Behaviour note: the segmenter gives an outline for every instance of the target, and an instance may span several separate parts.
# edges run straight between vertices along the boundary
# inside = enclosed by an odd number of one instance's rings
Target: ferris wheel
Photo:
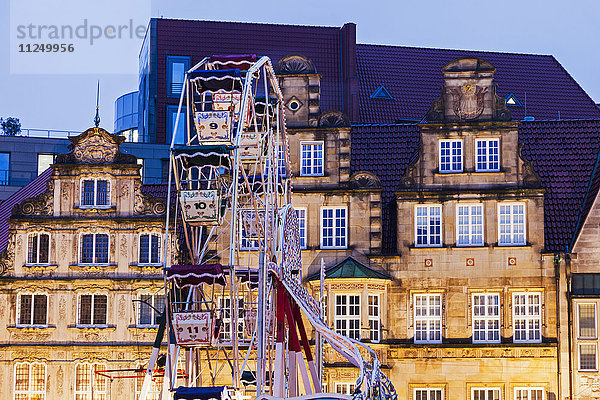
[[[179,137],[174,133],[171,145],[169,193],[165,242],[165,314],[144,379],[139,399],[146,400],[163,334],[167,331],[168,347],[164,371],[163,395],[174,393],[174,399],[250,398],[261,397],[289,398],[304,395],[329,398],[351,398],[343,395],[322,394],[320,367],[313,356],[302,314],[325,340],[359,369],[360,374],[355,397],[368,398],[377,393],[377,398],[395,400],[396,395],[392,385],[379,371],[377,361],[367,362],[358,348],[364,345],[331,331],[323,321],[321,307],[301,285],[301,250],[297,216],[291,204],[291,170],[282,93],[269,58],[252,55],[207,57],[186,72],[174,132],[178,132],[178,123],[185,122],[184,136]],[[183,264],[173,264],[170,258],[174,253]]]

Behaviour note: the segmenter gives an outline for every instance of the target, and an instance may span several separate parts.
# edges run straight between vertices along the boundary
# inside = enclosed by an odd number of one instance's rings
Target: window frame
[[[381,298],[380,294],[368,293],[367,298],[367,314],[369,325],[369,338],[372,343],[379,343],[381,340]],[[377,311],[376,315],[371,315],[372,307],[374,307]],[[377,304],[371,304],[371,298],[377,299]],[[374,340],[374,333],[376,333],[377,338]],[[378,326],[374,329],[375,324]]]
[[[542,314],[543,302],[543,292],[530,291],[528,292],[516,292],[512,293],[512,311],[513,343],[542,343],[543,318]],[[529,311],[532,305],[529,301],[529,295],[537,295],[539,299],[538,308],[539,306],[539,311],[538,315],[529,315]],[[517,325],[516,327],[517,320],[524,320],[526,324],[524,329],[523,329],[527,337],[526,339],[516,339]],[[537,331],[539,335],[539,338],[531,339],[530,334],[531,330],[528,325],[532,321],[538,320],[539,327]],[[517,317],[515,311],[518,306],[524,306],[526,311],[526,315]],[[525,304],[516,304],[516,296],[525,296],[526,301]]]
[[[425,400],[437,400],[431,398],[431,392],[438,391],[440,392],[440,400],[444,400],[444,395],[445,395],[443,387],[414,387],[412,392],[413,396],[413,400],[417,400],[417,391],[422,391],[427,392],[427,399]]]
[[[478,386],[474,387],[471,387],[471,400],[475,400],[474,392],[477,391],[487,391],[485,392],[494,391],[498,391],[498,400],[502,400],[502,389],[501,387],[491,386],[489,387]],[[486,393],[485,398],[484,400],[496,400],[494,399],[489,399],[488,393]],[[480,396],[479,400],[482,400]]]
[[[80,193],[79,209],[108,209],[112,207],[112,182],[110,178],[106,177],[84,177],[80,179]],[[84,181],[93,181],[94,183],[93,193],[94,193],[93,197],[94,199],[93,204],[84,204]],[[98,181],[107,181],[107,204],[98,204]]]
[[[78,264],[84,266],[106,266],[110,265],[110,255],[111,247],[110,232],[101,231],[99,232],[81,232],[79,236],[79,255]],[[107,235],[107,259],[106,263],[97,262],[97,235]],[[83,244],[83,237],[86,235],[93,235],[93,239],[92,256],[93,262],[82,262]]]
[[[475,155],[474,160],[475,172],[500,172],[501,167],[500,150],[500,138],[479,138],[475,140]],[[485,162],[486,168],[479,169],[479,159],[480,154],[478,154],[479,150],[479,143],[485,143],[485,147],[483,147],[486,153],[482,155],[485,159],[484,164]],[[497,142],[497,161],[490,161],[490,149],[489,142]],[[491,164],[496,162],[498,164],[498,168],[489,168]]]
[[[438,170],[440,174],[464,173],[464,143],[462,139],[440,139],[438,142]],[[452,159],[456,156],[452,154],[448,156],[442,154],[442,143],[460,143],[460,169],[455,169],[453,164],[457,163]],[[442,166],[446,163],[443,163],[443,157],[450,157],[449,162],[450,169],[443,169]],[[450,145],[450,151],[454,150],[453,149],[452,145]]]
[[[518,399],[517,395],[517,391],[527,391],[527,400],[532,400],[531,395],[531,391],[541,391],[541,399],[535,399],[538,400],[545,400],[545,387],[532,386],[530,387],[514,387],[513,393],[514,395],[514,400]]]
[[[595,342],[581,342],[583,343],[578,343],[578,370],[581,371],[598,371],[598,358],[597,343]],[[585,346],[589,346],[594,348],[594,368],[582,368],[582,351],[581,349]]]
[[[108,385],[107,378],[94,372],[98,370],[106,370],[108,365],[98,362],[93,363],[87,362],[79,362],[75,364],[75,376],[73,390],[76,399],[80,399],[82,398],[90,400],[93,394],[95,399],[98,394],[101,398],[107,399],[108,390],[107,389]],[[77,372],[79,366],[83,366],[86,370],[87,379],[89,383],[89,387],[82,390],[78,390],[78,377]],[[104,390],[100,390],[94,386],[96,386],[96,376],[99,376],[104,382]],[[101,368],[97,368],[98,365]]]
[[[11,161],[12,156],[11,152],[0,152],[0,158],[3,154],[7,155],[7,168],[6,170],[0,169],[0,186],[10,186],[11,181],[10,183]],[[5,178],[2,176],[5,172]],[[0,167],[2,165],[1,161],[0,163]]]
[[[48,294],[43,292],[36,291],[34,292],[26,292],[18,293],[17,298],[16,326],[21,328],[44,328],[48,327],[48,304],[49,306],[48,298]],[[34,320],[35,315],[34,312],[36,308],[36,304],[35,299],[36,296],[45,296],[45,324],[36,324]],[[23,296],[31,296],[30,323],[24,323],[21,319],[21,313],[23,308],[22,301]]]
[[[156,297],[162,297],[163,305],[164,308],[165,302],[165,296],[164,292],[142,292],[137,294],[137,297],[139,308],[136,314],[136,327],[143,328],[155,328],[159,326],[158,320],[157,320],[160,316],[159,312],[155,311],[153,307],[156,307]],[[146,324],[141,322],[142,307],[148,307],[150,314],[150,323]],[[144,304],[142,300],[143,296],[151,296],[151,303],[152,307]]]
[[[37,153],[37,174],[38,176],[42,174],[45,170],[50,167],[50,165],[54,164],[56,158],[56,154],[52,153]],[[40,161],[40,156],[48,156],[52,157],[52,161],[47,168],[43,170],[40,170],[41,165]]]
[[[483,203],[457,203],[456,208],[456,229],[456,246],[461,247],[480,247],[485,245],[485,211]],[[480,216],[481,220],[480,224],[472,224],[473,217],[477,216],[473,214],[472,210],[478,208],[481,212]],[[462,226],[466,226],[468,232],[466,236],[468,239],[468,243],[461,243],[460,240],[461,236],[465,236],[465,234],[461,234],[460,230]],[[467,208],[469,214],[463,215],[459,214],[461,208]],[[473,233],[474,229],[479,225],[481,229],[481,234]],[[461,217],[467,217],[467,224],[460,224]],[[482,237],[480,243],[474,243],[474,238],[478,236]]]
[[[334,317],[333,321],[334,325],[334,329],[337,334],[341,334],[356,340],[361,340],[362,336],[362,316],[361,303],[362,297],[360,293],[334,293]],[[346,310],[346,314],[338,314],[338,307],[342,307]],[[358,313],[350,314],[351,307],[358,307]],[[350,304],[350,298],[358,298],[358,304]],[[338,298],[345,298],[345,304],[338,304]],[[338,322],[346,322],[344,327],[338,327]],[[358,322],[358,328],[355,326],[351,328],[352,322]],[[358,337],[353,336],[357,331],[358,333]]]
[[[320,249],[348,249],[348,206],[322,206],[320,209]],[[332,230],[331,240],[333,244],[331,246],[325,245],[324,241],[330,237],[323,234],[325,229],[324,222],[325,222],[324,213],[327,210],[333,210],[332,218],[332,226],[326,228]],[[343,219],[344,223],[343,229],[344,233],[343,237],[336,235],[337,228],[336,221],[342,218],[336,217],[336,210],[344,210],[344,215]],[[337,239],[343,240],[343,245],[338,246],[335,244]]]
[[[298,221],[299,232],[300,238],[300,246],[301,250],[307,250],[308,236],[307,224],[308,220],[308,209],[305,207],[294,207]],[[305,215],[301,218],[299,214],[300,212]],[[302,222],[304,224],[301,224],[301,220]],[[304,234],[301,233],[304,232]]]
[[[583,302],[581,303],[577,303],[577,338],[580,339],[597,339],[597,320],[596,303],[587,303]],[[580,310],[582,305],[589,305],[593,306],[594,310],[593,309],[594,317],[594,335],[590,336],[585,336],[581,335],[581,314]]]
[[[162,266],[162,252],[163,238],[162,233],[159,233],[151,231],[144,231],[139,233],[138,238],[138,266]],[[144,235],[149,235],[148,244],[148,262],[142,262],[142,236],[146,236]],[[158,239],[157,246],[158,244],[158,253],[157,258],[159,259],[155,262],[152,262],[152,237],[157,235]]]
[[[444,240],[443,239],[443,209],[442,204],[418,204],[414,206],[414,246],[426,248],[427,247],[443,247]],[[430,210],[435,208],[439,210],[439,243],[431,243],[436,235],[431,235],[430,231],[432,226],[431,221],[431,212]],[[419,239],[418,232],[419,229],[418,218],[427,217],[427,224],[425,225],[427,233],[426,232],[427,243],[420,244],[418,243]],[[424,216],[418,216],[418,208],[423,208],[427,209],[427,214]]]
[[[167,97],[180,97],[183,87],[185,83],[185,76],[186,72],[190,69],[191,61],[191,57],[186,56],[166,55],[166,77],[165,81],[167,86]],[[173,85],[172,79],[173,71],[173,64],[180,63],[184,64],[183,78],[183,82],[181,82],[181,90],[174,90]]]
[[[499,202],[497,205],[497,240],[498,246],[527,246],[527,202]],[[501,209],[505,206],[509,206],[511,211],[510,216],[510,224],[511,229],[509,234],[510,238],[510,242],[502,242],[501,238],[503,234],[501,231]],[[519,242],[515,241],[515,226],[514,219],[513,206],[521,205],[523,208],[523,241]]]
[[[166,105],[166,112],[167,113],[166,120],[166,135],[165,133],[166,140],[166,144],[171,144],[172,142],[175,124],[177,116],[178,106],[176,105]],[[189,122],[184,113],[180,114],[180,122],[178,125],[178,133],[183,135],[182,139],[185,141],[187,136],[187,127]],[[179,129],[183,129],[181,133],[179,131]],[[181,123],[181,122],[183,122],[183,127]],[[175,143],[178,143],[176,139]]]
[[[475,343],[501,343],[501,321],[502,317],[501,306],[501,297],[500,293],[488,292],[477,292],[471,294],[472,342]],[[490,296],[496,296],[498,301],[497,306],[497,315],[490,316],[488,312],[490,307],[495,305],[490,305],[488,302]],[[485,339],[476,339],[476,321],[483,321],[485,324],[483,331],[485,335]],[[484,296],[485,304],[481,305],[475,305],[475,296]],[[476,307],[483,307],[485,311],[485,316],[475,316]],[[495,331],[497,332],[498,339],[492,340],[489,339],[489,334]],[[493,330],[489,328],[489,322],[497,322],[497,330]]]
[[[301,177],[315,177],[324,176],[325,172],[325,145],[324,141],[301,141],[300,144],[299,171]],[[314,151],[314,147],[320,145],[321,147],[321,158],[314,157],[315,149]],[[304,156],[304,146],[310,146],[310,158],[306,159]],[[303,165],[305,159],[310,161],[309,165],[305,166]],[[305,168],[310,169],[310,172],[305,172]],[[317,165],[316,161],[320,160],[320,165]],[[317,170],[320,168],[320,171]]]
[[[26,254],[26,265],[50,265],[50,250],[51,246],[50,241],[50,233],[46,231],[35,231],[27,233],[27,244],[25,248]],[[41,235],[45,235],[48,236],[47,262],[40,262],[40,251],[41,241],[40,239]],[[36,257],[36,261],[32,262],[30,259],[30,254],[29,250],[31,237],[37,236],[37,248],[35,253]]]
[[[13,398],[17,398],[17,395],[25,395],[27,400],[34,399],[43,399],[43,400],[47,398],[47,386],[48,382],[47,367],[45,363],[41,362],[18,362],[14,364],[13,373]],[[43,390],[35,390],[31,389],[32,385],[32,370],[35,365],[43,366],[43,371],[44,381]],[[27,389],[25,390],[17,389],[17,367],[27,365],[28,369],[28,376]]]
[[[351,395],[353,394],[356,387],[356,382],[335,382],[334,385],[334,391],[336,394]],[[340,388],[344,391],[338,391],[338,388]]]
[[[79,293],[77,296],[77,304],[76,327],[81,328],[104,328],[108,327],[109,301],[109,295],[105,292],[86,292],[84,293]],[[94,322],[95,316],[96,300],[97,296],[106,296],[106,303],[105,320],[103,324],[97,324]],[[82,303],[81,304],[82,296],[91,295],[92,299],[90,314],[90,324],[81,323],[81,319]]]
[[[232,317],[229,313],[231,312],[231,297],[227,296],[222,296],[218,298],[219,312],[223,309],[222,326],[219,335],[219,341],[223,343],[228,343],[232,341],[233,337],[232,322],[233,322]],[[243,298],[238,298],[238,322],[237,320],[238,328],[238,340],[244,340],[244,333],[246,324],[244,319],[245,303]],[[229,330],[224,328],[229,324]]]
[[[443,315],[444,311],[443,298],[443,293],[414,293],[412,297],[413,305],[413,340],[414,344],[427,343],[442,343],[443,339]],[[430,305],[430,298],[439,297],[439,316],[433,316],[429,315],[425,316],[417,316],[417,297],[423,297],[427,298],[427,304],[428,314],[432,313],[429,311]],[[426,322],[426,339],[417,339],[417,322],[419,321]],[[430,340],[431,333],[436,331],[431,328],[430,321],[434,322],[439,321],[439,339]]]

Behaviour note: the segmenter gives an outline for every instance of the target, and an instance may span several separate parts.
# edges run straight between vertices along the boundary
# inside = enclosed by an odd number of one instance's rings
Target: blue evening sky
[[[461,0],[409,1],[301,0],[212,1],[202,0],[155,0],[150,4],[153,17],[336,26],[349,22],[357,23],[357,42],[364,43],[546,54],[552,54],[596,102],[600,102],[600,0],[531,0],[477,1]],[[95,107],[96,80],[101,81],[101,96],[100,101],[102,126],[112,132],[113,124],[114,101],[119,95],[137,89],[137,64],[123,66],[131,74],[43,74],[45,65],[39,65],[40,75],[11,75],[9,66],[10,48],[10,0],[0,0],[0,48],[2,52],[0,67],[0,117],[14,116],[20,118],[23,128],[35,128],[82,131],[92,125]],[[69,17],[69,8],[61,9],[61,0],[54,4],[62,19]],[[119,63],[120,59],[90,59],[89,63]],[[137,55],[139,48],[138,44],[130,49]],[[120,10],[106,10],[108,16]]]

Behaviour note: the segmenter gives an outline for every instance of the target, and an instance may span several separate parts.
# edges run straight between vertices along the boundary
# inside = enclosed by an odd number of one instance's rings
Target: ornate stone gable
[[[15,205],[12,210],[12,217],[16,217],[49,216],[53,215],[54,189],[54,182],[52,179],[48,181],[46,191],[35,197],[27,199]]]
[[[125,137],[111,134],[104,129],[95,127],[87,130],[81,134],[75,137],[70,137],[69,153],[57,156],[55,163],[58,164],[136,164],[137,159],[134,155],[125,154],[120,151],[119,146],[125,141]]]

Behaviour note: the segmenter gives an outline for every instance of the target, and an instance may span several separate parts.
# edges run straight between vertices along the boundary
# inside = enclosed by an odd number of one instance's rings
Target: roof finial
[[[100,123],[99,110],[99,81],[98,79],[97,92],[97,97],[96,112],[94,120],[95,126],[97,128],[98,128]]]

